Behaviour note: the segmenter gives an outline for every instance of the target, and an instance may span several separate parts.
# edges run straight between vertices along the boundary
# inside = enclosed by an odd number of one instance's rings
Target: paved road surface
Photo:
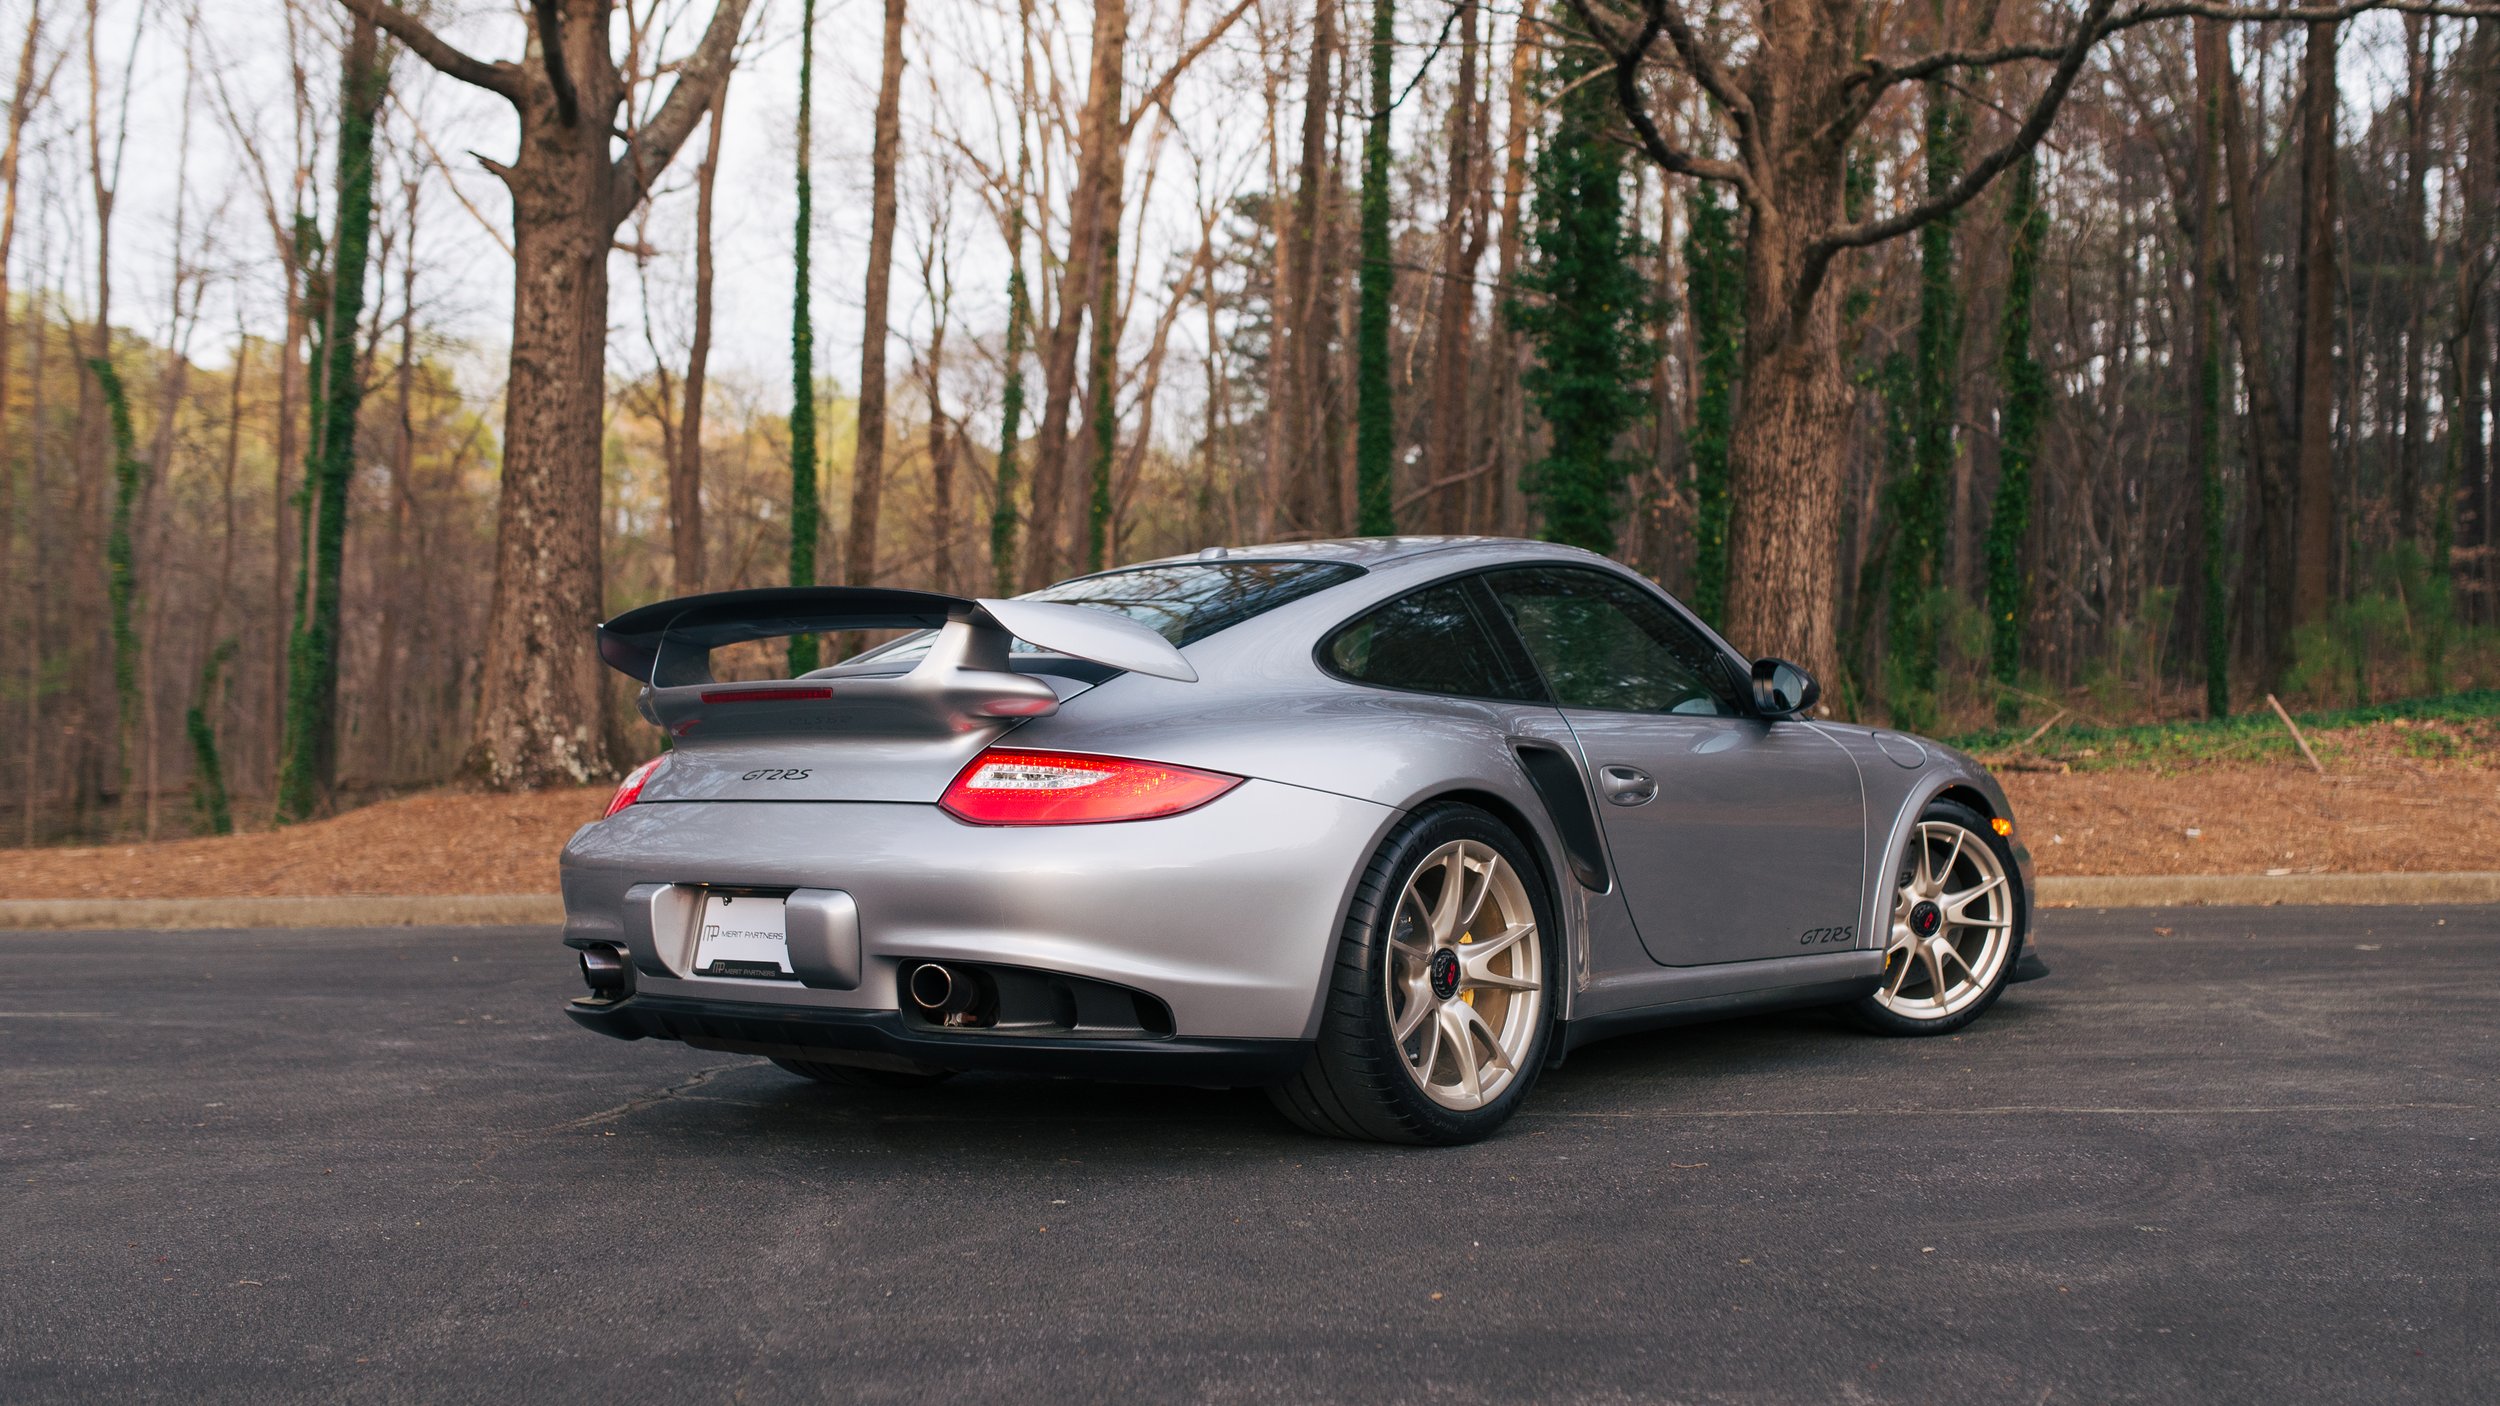
[[[1633,1038],[1580,1052],[1498,1140],[1437,1153],[1311,1141],[1288,1130],[1255,1094],[1132,1089],[981,1075],[911,1097],[821,1090],[750,1059],[592,1037],[556,1013],[574,979],[549,933],[472,931],[0,936],[0,1400],[1255,1400],[1900,1402],[2493,1400],[2500,1363],[2500,909],[2048,913],[2041,936],[2056,977],[2020,988],[1960,1039],[1876,1041],[1805,1014]]]

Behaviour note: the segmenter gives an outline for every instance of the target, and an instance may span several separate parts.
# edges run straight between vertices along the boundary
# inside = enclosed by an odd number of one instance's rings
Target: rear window
[[[1214,561],[1140,567],[1065,581],[1022,598],[1113,610],[1157,631],[1176,646],[1185,646],[1275,608],[1362,575],[1360,568],[1340,563],[1308,561]]]
[[[1024,595],[1021,599],[1080,605],[1116,612],[1156,631],[1177,647],[1186,646],[1280,606],[1360,576],[1362,569],[1342,563],[1292,560],[1186,562],[1118,570],[1070,580]],[[859,656],[848,663],[901,664],[924,656],[935,634],[923,631]],[[1037,652],[1019,639],[1012,646],[1017,653]]]

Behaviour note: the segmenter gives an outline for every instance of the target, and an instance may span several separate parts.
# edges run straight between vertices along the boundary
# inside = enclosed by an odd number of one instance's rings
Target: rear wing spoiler
[[[960,728],[983,720],[1041,716],[1057,710],[1057,695],[1044,680],[1010,670],[1008,650],[1016,637],[1048,652],[1174,681],[1196,682],[1195,669],[1164,636],[1123,616],[1095,608],[1037,601],[966,598],[920,591],[856,587],[785,587],[713,593],[663,601],[628,611],[598,626],[598,653],[607,664],[648,687],[645,708],[662,726],[672,726],[704,702],[729,702],[735,693],[773,704],[834,701],[864,706],[851,721],[873,727],[878,716],[910,731],[934,721]],[[787,683],[714,686],[710,652],[723,646],[781,637],[873,629],[935,629],[939,635],[920,662],[903,676],[818,676],[797,690]]]

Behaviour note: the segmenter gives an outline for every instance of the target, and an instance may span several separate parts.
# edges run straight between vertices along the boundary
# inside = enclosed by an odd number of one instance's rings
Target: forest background
[[[2500,169],[2500,17],[2472,4],[2259,11],[2211,4],[1341,0],[566,0],[426,7],[375,0],[13,0],[0,6],[0,778],[2,832],[21,843],[182,834],[298,817],[456,779],[517,788],[604,778],[659,746],[588,649],[593,619],[667,594],[817,580],[990,593],[1204,545],[1392,531],[1538,535],[1604,550],[1677,592],[1748,650],[1807,662],[1838,713],[1949,733],[2032,726],[2067,709],[2116,722],[2382,700],[2500,683],[2492,460]]]

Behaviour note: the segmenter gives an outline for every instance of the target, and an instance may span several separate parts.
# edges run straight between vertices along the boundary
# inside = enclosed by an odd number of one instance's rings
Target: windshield
[[[1361,575],[1361,569],[1344,563],[1270,560],[1185,562],[1120,570],[1069,580],[1026,595],[1020,599],[1088,606],[1113,611],[1154,629],[1177,647],[1190,644],[1277,607]],[[848,660],[847,665],[908,663],[924,656],[935,635],[921,631]],[[1037,652],[1019,639],[1012,646],[1017,653]]]

